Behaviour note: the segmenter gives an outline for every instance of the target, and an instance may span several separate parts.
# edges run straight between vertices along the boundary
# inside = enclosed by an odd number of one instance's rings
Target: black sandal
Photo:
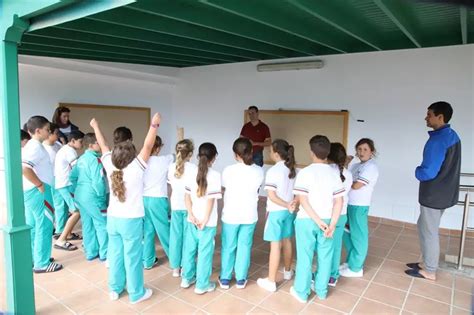
[[[54,243],[54,248],[57,249],[68,251],[73,251],[79,249],[76,246],[69,242],[65,242],[63,245],[55,244]]]
[[[63,267],[62,265],[54,262],[52,262],[44,269],[33,269],[34,273],[49,273],[58,271],[62,269]]]
[[[411,269],[417,270],[421,270],[422,269],[420,265],[418,264],[420,263],[415,262],[417,263],[407,263],[406,266]]]
[[[71,233],[71,237],[68,237],[67,240],[81,240],[83,239],[81,235],[80,237],[80,235],[75,233]]]

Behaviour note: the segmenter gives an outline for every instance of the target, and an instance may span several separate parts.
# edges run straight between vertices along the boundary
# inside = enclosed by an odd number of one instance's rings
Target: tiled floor
[[[233,287],[227,291],[219,289],[199,297],[191,289],[180,289],[179,284],[180,280],[172,277],[163,253],[159,248],[160,265],[151,270],[145,272],[146,285],[153,289],[154,294],[150,300],[136,305],[129,305],[127,295],[114,302],[109,301],[107,293],[107,268],[98,261],[86,262],[80,249],[76,252],[52,251],[57,261],[64,264],[65,269],[57,273],[49,274],[35,275],[36,306],[38,314],[202,314],[210,313],[285,314],[331,314],[350,313],[354,314],[385,313],[407,314],[414,313],[439,314],[470,314],[472,299],[474,279],[455,275],[441,270],[437,283],[433,283],[408,277],[404,273],[406,262],[414,262],[420,258],[418,240],[416,231],[387,225],[370,223],[370,247],[364,277],[360,279],[341,279],[336,288],[331,289],[327,300],[321,301],[311,295],[310,300],[307,304],[300,304],[288,293],[293,281],[283,281],[281,273],[277,292],[272,294],[260,289],[256,284],[256,279],[267,274],[268,244],[262,240],[265,213],[261,210],[259,223],[256,231],[248,287],[242,291]],[[216,237],[213,280],[217,280],[220,260],[220,238]],[[456,239],[448,237],[441,237],[442,254],[456,246]],[[474,248],[474,240],[469,240],[468,247]]]

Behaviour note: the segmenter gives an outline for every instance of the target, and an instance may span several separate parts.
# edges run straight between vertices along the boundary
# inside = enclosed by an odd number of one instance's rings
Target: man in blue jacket
[[[429,132],[429,138],[424,148],[422,164],[416,168],[415,175],[420,182],[419,191],[420,215],[417,222],[420,243],[423,259],[423,263],[410,263],[406,265],[411,269],[404,271],[408,275],[435,281],[439,260],[440,249],[439,242],[439,228],[441,217],[446,209],[457,204],[459,196],[461,157],[461,142],[457,134],[448,124],[454,111],[448,102],[439,101],[430,105],[425,119],[427,126],[434,130]]]

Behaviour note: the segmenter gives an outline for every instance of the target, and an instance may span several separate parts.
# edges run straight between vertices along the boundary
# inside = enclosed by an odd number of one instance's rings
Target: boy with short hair
[[[88,133],[84,135],[83,144],[87,149],[79,159],[71,174],[71,181],[77,183],[75,191],[75,201],[80,210],[83,232],[83,241],[86,259],[91,260],[98,258],[102,261],[106,261],[107,253],[108,239],[106,227],[106,215],[107,211],[106,192],[106,184],[104,168],[100,159],[101,151],[94,133]]]
[[[317,250],[317,271],[314,276],[315,282],[313,288],[319,299],[325,299],[327,295],[333,250],[333,241],[332,237],[342,208],[344,188],[339,176],[327,162],[327,157],[330,151],[330,142],[328,137],[317,135],[310,139],[311,156],[313,163],[300,171],[295,179],[294,194],[299,196],[300,203],[302,207],[298,213],[295,222],[297,258],[295,280],[290,292],[299,302],[306,303],[311,290],[312,265],[315,249]]]
[[[48,138],[50,133],[49,122],[45,117],[39,116],[32,116],[27,123],[27,128],[32,139],[22,148],[22,160],[23,184],[26,224],[31,225],[31,244],[33,256],[33,269],[35,273],[56,272],[64,267],[50,260],[51,254],[54,213],[51,190],[51,186],[53,182],[53,170],[49,156],[41,142]]]
[[[78,248],[66,240],[78,240],[83,239],[78,235],[71,232],[80,218],[79,211],[75,204],[74,197],[74,187],[69,177],[78,157],[77,151],[82,149],[82,143],[84,135],[80,130],[75,130],[67,135],[68,143],[61,148],[57,153],[54,166],[55,182],[55,191],[56,227],[56,233],[57,240],[54,247],[57,249],[70,250],[74,250]],[[68,212],[70,213],[69,219]]]

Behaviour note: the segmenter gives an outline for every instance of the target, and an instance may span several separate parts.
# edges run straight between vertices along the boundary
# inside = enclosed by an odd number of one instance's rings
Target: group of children
[[[197,150],[197,165],[190,162],[194,152],[193,141],[182,138],[176,145],[175,155],[158,155],[163,145],[157,131],[162,117],[155,113],[140,152],[135,148],[130,130],[124,127],[115,129],[113,149],[109,147],[96,120],[92,119],[90,125],[95,132],[86,134],[76,130],[68,134],[67,145],[57,145],[57,127],[41,116],[30,117],[26,125],[29,134],[22,134],[23,177],[26,218],[31,230],[34,272],[38,273],[59,271],[62,267],[51,258],[53,223],[55,227],[55,248],[67,250],[78,249],[67,240],[81,238],[72,231],[80,216],[82,223],[83,248],[87,260],[98,259],[106,262],[109,269],[109,293],[111,300],[117,300],[126,287],[130,302],[134,304],[147,299],[152,295],[152,290],[144,286],[143,272],[158,264],[154,243],[155,234],[159,239],[175,277],[181,277],[181,288],[188,288],[195,283],[194,293],[201,294],[215,290],[217,284],[210,281],[218,221],[217,200],[225,196],[221,219],[221,267],[218,282],[221,289],[229,289],[234,277],[237,289],[244,289],[247,285],[255,227],[257,222],[259,190],[263,183],[267,194],[267,216],[263,239],[270,242],[269,277],[258,279],[257,284],[268,291],[277,291],[276,280],[282,252],[284,280],[295,279],[290,292],[298,301],[305,303],[312,289],[321,300],[327,298],[328,286],[335,286],[340,275],[348,277],[361,277],[368,248],[368,225],[367,218],[372,192],[378,177],[377,167],[373,160],[375,149],[372,140],[363,138],[356,145],[357,157],[361,160],[348,171],[347,166],[350,161],[342,144],[329,142],[328,137],[317,135],[309,140],[312,163],[297,173],[293,146],[281,139],[274,140],[270,148],[271,158],[275,163],[266,173],[252,162],[252,142],[244,137],[236,139],[232,147],[236,163],[225,168],[221,174],[212,168],[218,154],[215,144],[205,142]],[[292,237],[296,236],[296,269],[292,269],[293,254]],[[343,242],[347,252],[346,262],[339,267]],[[313,274],[313,258],[317,251],[317,271]],[[86,150],[79,158],[78,153],[84,145]],[[168,201],[168,183],[171,188],[171,197]],[[31,139],[24,145],[23,137]]]

